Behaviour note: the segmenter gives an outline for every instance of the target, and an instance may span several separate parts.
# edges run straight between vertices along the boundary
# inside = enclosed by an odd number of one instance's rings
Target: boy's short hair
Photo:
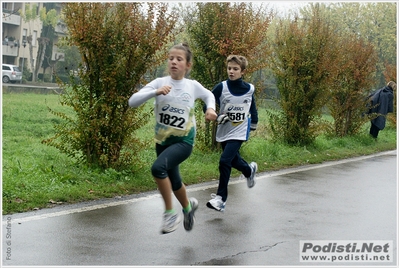
[[[394,90],[396,90],[396,83],[393,81],[389,81],[391,82],[388,82],[387,86],[393,89]]]
[[[238,55],[229,55],[227,58],[226,62],[228,63],[233,61],[239,65],[240,65],[242,71],[246,69],[248,65],[248,61],[247,61],[246,57]]]

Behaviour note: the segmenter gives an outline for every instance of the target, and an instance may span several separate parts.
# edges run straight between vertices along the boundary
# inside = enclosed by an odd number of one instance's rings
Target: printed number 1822
[[[184,127],[185,120],[183,117],[171,116],[170,114],[160,113],[160,123],[171,126],[177,128],[183,129]]]

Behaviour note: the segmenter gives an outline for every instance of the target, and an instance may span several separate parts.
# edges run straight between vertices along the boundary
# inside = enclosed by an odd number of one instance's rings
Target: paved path
[[[27,213],[3,216],[3,235],[2,262],[4,266],[108,266],[206,266],[210,265],[305,266],[331,265],[331,262],[321,263],[300,262],[300,242],[313,240],[332,241],[383,241],[392,243],[391,262],[373,262],[369,261],[345,263],[351,265],[369,266],[385,265],[397,267],[397,151],[391,151],[376,155],[267,173],[260,173],[254,188],[248,189],[244,180],[232,179],[229,188],[229,197],[224,214],[207,208],[205,204],[216,190],[216,182],[189,187],[189,195],[198,198],[200,206],[196,214],[196,223],[192,232],[186,232],[182,226],[172,233],[161,236],[160,229],[163,204],[158,192],[144,194],[122,199],[105,200],[67,206]]]

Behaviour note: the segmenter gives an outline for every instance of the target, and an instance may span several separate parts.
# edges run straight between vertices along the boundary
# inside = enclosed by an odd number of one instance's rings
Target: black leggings
[[[190,156],[192,152],[193,146],[185,142],[181,142],[170,145],[165,146],[156,144],[156,148],[157,158],[153,165],[151,170],[154,177],[159,179],[163,179],[169,177],[172,185],[172,190],[175,191],[179,190],[182,186],[182,179],[180,175],[179,169],[179,165],[184,161]]]

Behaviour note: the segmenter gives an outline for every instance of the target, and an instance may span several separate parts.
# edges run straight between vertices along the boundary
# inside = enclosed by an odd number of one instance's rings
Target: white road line
[[[45,213],[38,215],[23,217],[18,217],[18,215],[3,215],[3,225],[15,223],[19,223],[55,217],[71,214],[95,210],[110,207],[128,204],[151,199],[160,197],[160,194],[152,194],[147,196],[143,197],[134,198],[126,200],[118,201],[95,205],[89,205],[85,207],[64,210],[55,212]],[[388,154],[396,155],[396,150],[394,151],[388,151],[375,154],[336,161],[332,161],[320,164],[308,165],[307,166],[290,168],[277,171],[273,171],[265,174],[261,174],[257,175],[256,179],[258,180],[272,177],[284,175],[292,173],[320,168],[337,165],[344,163],[359,161],[384,155],[390,155]],[[192,192],[204,190],[211,188],[217,187],[218,181],[213,184],[209,184],[201,186],[194,185],[187,188],[187,192]],[[230,180],[229,184],[234,184],[246,182],[245,180],[236,179]]]
[[[160,194],[154,194],[150,195],[144,197],[134,198],[127,200],[111,202],[102,204],[94,205],[89,205],[85,207],[76,208],[72,209],[68,209],[61,211],[45,213],[38,215],[23,217],[18,218],[18,215],[11,215],[3,216],[7,218],[3,220],[3,225],[7,224],[7,219],[9,224],[11,218],[11,223],[19,223],[43,219],[55,217],[76,213],[90,211],[110,207],[127,204],[151,199],[156,197],[160,197]]]

